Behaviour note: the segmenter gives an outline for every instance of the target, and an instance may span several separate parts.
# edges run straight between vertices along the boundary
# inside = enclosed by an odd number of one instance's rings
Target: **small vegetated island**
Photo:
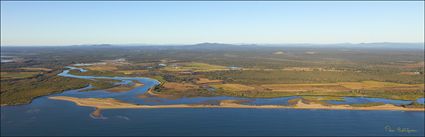
[[[54,94],[73,89],[83,89],[78,92],[88,92],[98,90],[109,92],[128,92],[145,84],[135,80],[124,81],[115,79],[107,79],[113,77],[144,77],[154,79],[160,82],[141,94],[134,95],[141,99],[171,99],[205,97],[219,97],[223,96],[244,98],[240,100],[233,100],[225,99],[214,102],[202,102],[190,104],[148,105],[127,102],[113,98],[81,98],[65,96],[51,96],[50,99],[70,101],[82,106],[93,107],[99,109],[158,108],[270,108],[352,110],[383,110],[424,111],[423,99],[424,95],[424,59],[423,49],[408,49],[362,48],[358,45],[350,46],[333,45],[329,47],[301,46],[278,46],[234,45],[211,43],[204,43],[195,45],[162,47],[136,46],[77,46],[59,47],[54,49],[39,47],[32,49],[16,47],[2,47],[2,53],[17,59],[1,63],[1,105],[13,105],[29,103],[37,97]],[[344,103],[346,97],[373,98],[393,100],[411,101],[406,104],[393,104],[385,102],[374,102]],[[281,104],[248,104],[251,99],[283,98],[283,97],[294,97]],[[85,79],[58,75],[67,69],[71,75],[84,76],[109,77],[103,78]],[[68,69],[68,65],[84,70]],[[95,110],[94,115],[100,113]]]

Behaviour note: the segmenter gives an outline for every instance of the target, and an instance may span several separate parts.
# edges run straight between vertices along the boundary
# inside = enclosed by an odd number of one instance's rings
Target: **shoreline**
[[[104,89],[105,91],[112,92],[126,92],[131,90],[145,85],[145,84],[135,80],[134,81],[133,80],[134,84],[130,86],[126,85],[121,85],[114,87],[106,89]]]
[[[63,96],[53,96],[48,99],[67,101],[72,102],[79,106],[92,107],[98,109],[144,109],[167,108],[235,108],[258,109],[299,109],[322,110],[375,110],[398,111],[425,111],[425,108],[408,108],[387,104],[377,106],[361,107],[355,107],[347,105],[325,105],[314,103],[309,104],[305,103],[300,100],[294,105],[290,106],[276,105],[247,105],[239,104],[234,100],[222,100],[219,105],[214,105],[192,104],[182,104],[160,105],[140,105],[123,102],[112,98],[79,98]]]

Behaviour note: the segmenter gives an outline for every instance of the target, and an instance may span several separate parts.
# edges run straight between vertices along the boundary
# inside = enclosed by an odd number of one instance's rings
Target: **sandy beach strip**
[[[292,106],[274,105],[246,105],[235,103],[235,100],[225,100],[221,101],[219,105],[214,105],[192,104],[184,104],[162,105],[140,105],[123,102],[112,98],[81,98],[62,96],[54,96],[48,98],[50,99],[68,101],[76,103],[78,106],[82,106],[91,107],[99,109],[143,109],[166,108],[241,108],[264,109],[312,109],[335,110],[378,110],[401,111],[425,111],[425,108],[407,108],[388,104],[376,106],[364,107],[355,107],[347,105],[325,105],[312,103],[308,104],[305,103],[300,100],[296,104]]]

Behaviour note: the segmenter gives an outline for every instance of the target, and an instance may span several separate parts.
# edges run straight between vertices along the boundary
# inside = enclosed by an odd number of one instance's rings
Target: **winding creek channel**
[[[155,97],[141,98],[137,96],[143,94],[150,88],[158,84],[157,80],[147,78],[133,77],[80,76],[69,74],[69,70],[76,69],[83,71],[88,71],[77,67],[70,67],[58,75],[66,77],[85,79],[108,79],[119,80],[121,84],[134,84],[133,80],[145,84],[125,92],[111,92],[103,90],[83,91],[82,90],[91,90],[91,86],[82,89],[65,91],[61,93],[42,97],[35,99],[30,104],[14,106],[1,106],[1,135],[131,135],[323,135],[406,135],[411,136],[424,135],[424,112],[386,111],[322,110],[271,109],[250,109],[196,108],[147,109],[123,109],[102,111],[102,118],[95,118],[90,115],[94,108],[77,106],[72,102],[48,99],[52,96],[65,96],[83,98],[112,98],[128,103],[144,105],[191,104],[210,102],[217,102],[221,100],[248,100],[243,104],[250,105],[287,105],[289,99],[299,98],[297,96],[274,98],[244,98],[223,96],[215,97],[203,97],[168,99]],[[413,103],[411,101],[376,98],[346,97],[344,101],[327,101],[332,104],[354,104],[376,102],[398,105]],[[424,98],[417,99],[417,103],[424,103]]]

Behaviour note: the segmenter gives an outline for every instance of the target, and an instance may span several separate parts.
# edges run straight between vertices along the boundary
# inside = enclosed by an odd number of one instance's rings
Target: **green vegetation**
[[[1,105],[12,105],[29,103],[34,98],[51,94],[56,93],[67,90],[74,89],[82,88],[88,86],[87,81],[79,80],[81,79],[68,78],[56,76],[52,76],[47,78],[29,79],[22,80],[18,81],[10,81],[6,82],[2,81],[1,84]]]
[[[1,72],[1,78],[2,80],[11,79],[21,79],[26,78],[33,77],[41,73],[39,72]]]
[[[230,71],[210,72],[206,72],[205,75],[210,79],[217,79],[230,81],[235,83],[250,84],[269,84],[292,83],[323,83],[346,82],[371,81],[377,81],[390,82],[412,84],[421,84],[424,80],[423,75],[414,76],[404,75],[400,75],[396,73],[386,72],[354,72],[350,71],[338,72],[314,71],[294,71],[272,70],[267,71],[259,70],[248,70],[244,71]]]
[[[420,104],[416,102],[413,102],[413,103],[406,105],[402,105],[403,107],[414,108],[425,108],[425,105],[424,104]]]
[[[123,73],[111,71],[91,71],[81,72],[77,70],[72,70],[68,73],[75,75],[88,76],[129,76],[127,75],[126,75]]]
[[[359,91],[339,92],[316,92],[312,91],[298,92],[279,92],[263,91],[265,92],[257,91],[240,91],[242,92],[230,91],[223,90],[217,89],[219,90],[214,91],[219,94],[230,96],[250,97],[251,98],[271,98],[275,97],[296,96],[322,96],[343,97],[366,97],[383,98],[399,100],[417,100],[418,98],[422,98],[424,97],[424,93],[420,91],[412,92],[400,92],[394,91],[394,92],[372,91],[365,91],[357,92]]]
[[[222,90],[225,91],[232,91],[237,92],[246,91],[250,91],[255,90],[255,88],[250,86],[239,84],[212,84],[214,85],[209,85],[212,87],[216,89]]]
[[[105,76],[150,77],[158,80],[162,83],[152,89],[156,94],[183,97],[208,96],[223,96],[256,97],[268,98],[290,96],[304,96],[306,100],[340,100],[343,96],[364,97],[372,97],[408,100],[415,100],[424,96],[424,81],[423,50],[404,50],[364,48],[281,47],[269,47],[247,46],[243,47],[232,45],[212,44],[203,44],[194,46],[164,47],[122,46],[82,47],[78,46],[58,47],[2,47],[2,53],[20,58],[20,62],[1,63],[1,94],[2,104],[17,104],[29,102],[32,98],[71,89],[81,88],[90,84],[97,89],[104,89],[114,87],[113,81],[100,79],[95,81],[59,77],[55,75],[65,66],[77,63],[93,63],[122,58],[127,60],[123,62],[115,62],[105,65],[86,66],[90,71],[85,72],[71,71],[70,74],[81,75]],[[281,51],[284,54],[273,54]],[[230,66],[238,68],[230,70]]]
[[[327,101],[332,101],[330,100],[335,101],[344,101],[344,98],[343,97],[327,96],[304,96],[301,98],[305,99],[310,100]]]
[[[220,94],[219,94],[205,90],[206,89],[201,89],[193,90],[195,89],[190,90],[186,90],[184,91],[180,90],[176,90],[168,89],[158,88],[160,89],[157,89],[153,92],[162,95],[166,95],[170,97],[176,98],[187,97],[198,97],[202,96],[203,97],[220,96]]]
[[[88,89],[85,91],[92,90],[98,90],[112,88],[118,86],[113,83],[119,82],[118,80],[102,79],[96,79],[94,80],[88,80],[87,82],[93,86],[93,88],[89,89]]]
[[[155,76],[151,78],[158,80],[160,83],[164,83],[167,81],[161,76]]]
[[[54,72],[41,75],[34,78],[23,79],[17,80],[3,80],[2,78],[1,85],[1,105],[13,105],[30,103],[32,99],[38,97],[73,89],[77,89],[85,87],[90,84],[95,87],[89,90],[103,89],[110,88],[116,86],[112,83],[117,81],[105,80],[96,80],[96,81],[71,78],[63,77],[55,75],[61,71],[59,70]]]
[[[201,72],[218,71],[223,70],[227,70],[229,69],[224,66],[215,65],[204,63],[194,62],[191,62],[187,63],[182,63],[176,64],[173,66],[169,66],[162,68],[162,70],[169,71],[188,71]]]
[[[350,106],[357,107],[367,107],[378,106],[383,105],[386,103],[377,102],[373,102],[371,103],[357,104],[350,104]]]

